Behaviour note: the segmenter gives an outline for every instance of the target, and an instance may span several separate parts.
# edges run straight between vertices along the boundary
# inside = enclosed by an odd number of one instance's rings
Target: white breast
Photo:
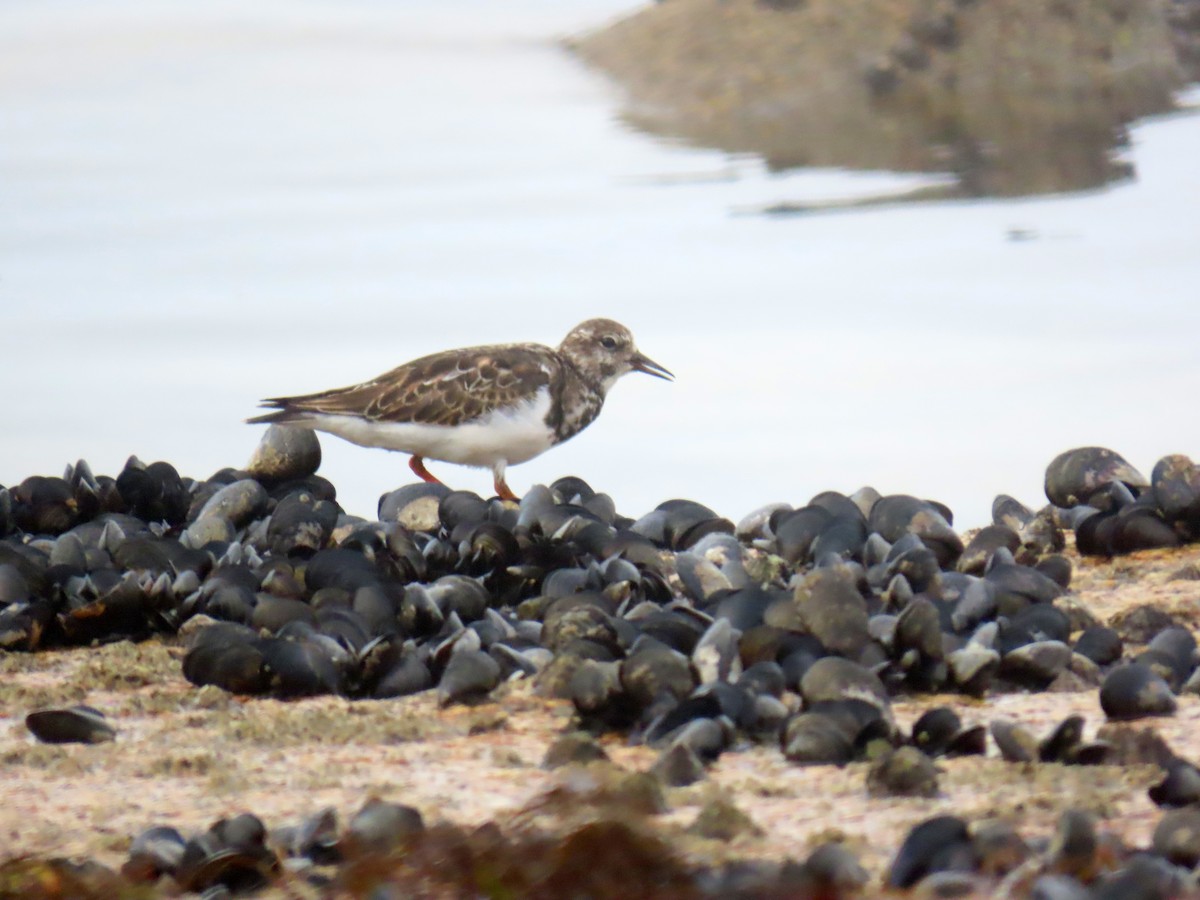
[[[554,435],[544,422],[550,407],[549,391],[543,388],[531,401],[509,409],[495,411],[472,422],[456,426],[376,422],[353,416],[320,414],[296,423],[336,435],[359,445],[401,451],[426,458],[471,466],[490,468],[500,461],[513,465],[526,461],[546,451],[553,443]]]

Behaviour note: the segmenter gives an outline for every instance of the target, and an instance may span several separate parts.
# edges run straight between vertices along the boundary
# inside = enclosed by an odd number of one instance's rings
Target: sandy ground
[[[293,824],[329,805],[345,820],[371,795],[412,805],[430,822],[514,826],[522,810],[569,776],[540,767],[548,745],[573,724],[570,704],[540,699],[523,682],[503,688],[494,702],[439,711],[430,695],[391,701],[348,701],[332,697],[290,702],[230,696],[214,688],[195,689],[179,673],[182,648],[169,642],[153,642],[0,657],[0,860],[26,854],[85,857],[119,868],[136,833],[153,824],[170,824],[187,833],[202,830],[221,817],[252,810],[272,827]],[[810,845],[835,836],[844,838],[875,877],[882,873],[909,827],[932,814],[955,813],[973,821],[996,816],[1014,824],[1027,839],[1048,836],[1063,808],[1082,805],[1097,813],[1106,829],[1133,845],[1145,845],[1160,815],[1144,791],[1158,776],[1154,767],[1076,767],[1006,764],[991,745],[987,757],[941,760],[941,794],[934,799],[868,799],[864,785],[865,765],[806,767],[789,764],[775,747],[754,747],[722,755],[703,784],[667,792],[668,812],[657,818],[666,833],[678,835],[715,795],[730,799],[758,825],[727,842],[691,838],[679,844],[692,858],[804,858]],[[1139,604],[1152,603],[1194,626],[1200,605],[1200,580],[1171,577],[1200,562],[1200,548],[1150,552],[1107,562],[1077,561],[1075,599],[1104,622]],[[1089,738],[1104,721],[1095,688],[1077,693],[1003,694],[976,701],[946,695],[897,700],[894,711],[903,727],[932,705],[953,703],[968,726],[1000,716],[1014,717],[1041,735],[1071,713],[1085,716]],[[38,744],[24,727],[23,715],[38,706],[84,702],[102,709],[119,730],[115,742],[95,746]],[[1138,723],[1155,729],[1184,756],[1200,737],[1200,699],[1188,696],[1175,716]],[[609,734],[602,742],[615,763],[626,770],[647,770],[656,754]]]

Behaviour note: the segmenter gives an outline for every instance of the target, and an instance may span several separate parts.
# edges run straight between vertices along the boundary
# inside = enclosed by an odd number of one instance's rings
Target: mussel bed
[[[866,764],[863,789],[872,798],[939,796],[939,761],[990,754],[1011,766],[1151,766],[1150,800],[1168,811],[1146,853],[1112,852],[1091,809],[1067,809],[1054,836],[1026,840],[1010,825],[938,815],[915,825],[880,878],[892,890],[929,882],[928,890],[1081,890],[1103,895],[1127,882],[1177,895],[1197,890],[1184,812],[1200,799],[1200,769],[1128,722],[1173,715],[1200,687],[1192,622],[1155,608],[1104,620],[1072,595],[1073,559],[1182,547],[1200,537],[1200,475],[1187,457],[1166,456],[1146,479],[1112,450],[1084,447],[1061,454],[1046,469],[1047,506],[1035,512],[1007,495],[995,499],[992,525],[960,537],[944,504],[906,495],[823,492],[801,507],[774,503],[733,522],[694,500],[671,500],[633,520],[579,477],[531,488],[518,504],[428,484],[407,485],[382,496],[375,521],[345,514],[318,468],[315,439],[271,429],[247,469],[225,469],[203,481],[183,477],[169,463],[130,460],[117,477],[95,476],[83,461],[58,478],[36,476],[0,493],[0,646],[11,654],[153,639],[178,648],[180,674],[197,689],[286,700],[327,695],[380,702],[429,693],[437,710],[485,708],[515,684],[570,711],[568,745],[552,748],[545,765],[565,766],[567,790],[596,782],[573,801],[591,814],[545,827],[543,806],[527,811],[532,828],[425,826],[415,809],[372,799],[342,828],[330,810],[273,832],[249,813],[188,838],[161,824],[136,838],[123,871],[58,859],[14,859],[0,867],[0,897],[42,884],[46,896],[95,895],[167,878],[182,890],[252,892],[283,884],[356,893],[376,885],[509,895],[790,896],[871,892],[867,875],[842,837],[817,843],[800,863],[736,858],[707,866],[672,845],[652,823],[666,805],[642,796],[697,785],[724,755],[765,746],[795,766]],[[1095,693],[1108,724],[1085,740],[1083,720],[1072,715],[1046,731],[999,716],[964,724],[958,703],[1046,690]],[[122,741],[119,724],[67,697],[28,713],[45,741]],[[754,840],[753,805],[716,798],[691,827],[706,840]],[[647,773],[614,772],[603,747],[615,737],[657,754]],[[924,698],[925,713],[901,728],[893,702]],[[452,877],[433,863],[448,853],[464,862]],[[589,860],[626,860],[602,877]],[[1078,844],[1092,847],[1083,861],[1064,858]]]

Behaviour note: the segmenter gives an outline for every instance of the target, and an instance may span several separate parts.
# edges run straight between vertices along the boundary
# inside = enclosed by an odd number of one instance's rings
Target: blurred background
[[[1179,94],[1180,111],[1133,123],[1118,161],[1133,176],[1082,192],[854,206],[854,201],[946,185],[946,175],[769,165],[751,151],[710,149],[630,127],[621,89],[564,49],[563,41],[638,8],[622,0],[531,0],[175,2],[171,0],[44,0],[0,4],[0,485],[86,458],[97,473],[117,474],[128,456],[167,461],[194,478],[246,463],[262,429],[243,424],[261,398],[352,384],[435,349],[503,341],[556,342],[581,319],[606,315],[631,326],[643,351],[677,374],[675,385],[633,375],[618,384],[601,418],[578,438],[508,473],[514,491],[572,473],[613,496],[623,514],[639,515],[668,497],[691,497],[734,519],[771,500],[801,504],[823,489],[911,493],[948,503],[961,527],[986,524],[993,495],[1005,492],[1038,507],[1044,466],[1060,451],[1089,443],[1110,446],[1147,474],[1162,454],[1197,452],[1200,390],[1199,124],[1194,90]],[[412,479],[404,457],[323,437],[323,468],[348,512],[373,517],[378,496]],[[490,493],[489,473],[430,463],[449,485]],[[780,203],[802,215],[763,214]]]

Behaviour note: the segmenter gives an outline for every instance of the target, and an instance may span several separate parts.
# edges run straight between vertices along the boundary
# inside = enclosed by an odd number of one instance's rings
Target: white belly
[[[541,390],[532,402],[504,411],[497,411],[473,422],[457,426],[376,422],[352,416],[320,414],[294,423],[333,434],[360,445],[400,451],[426,458],[477,467],[492,468],[498,462],[515,465],[539,455],[553,445],[553,434],[544,422],[550,403],[549,390]]]

